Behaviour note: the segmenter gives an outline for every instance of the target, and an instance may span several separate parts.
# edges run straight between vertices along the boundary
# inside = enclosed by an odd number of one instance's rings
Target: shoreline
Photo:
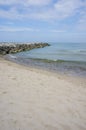
[[[84,63],[77,61],[79,62],[69,61],[62,61],[58,60],[58,62],[56,61],[52,62],[51,60],[38,59],[34,58],[36,59],[30,58],[24,58],[26,59],[19,57],[18,57],[15,55],[7,55],[4,57],[5,59],[20,65],[28,67],[33,68],[40,70],[46,71],[50,72],[54,74],[65,75],[68,77],[86,78],[86,62],[82,62]]]
[[[85,130],[86,128],[86,83],[85,79],[80,78],[76,77],[70,77],[64,74],[64,75],[57,74],[50,72],[20,65],[4,59],[3,57],[1,58],[0,56],[0,130],[28,130],[26,129],[35,130],[40,130],[38,129],[45,130],[65,130],[69,129],[74,130]]]
[[[78,85],[81,84],[84,86],[86,86],[86,77],[84,76],[82,76],[70,74],[63,72],[63,73],[59,71],[56,72],[48,69],[46,68],[42,68],[37,66],[37,67],[29,65],[26,65],[19,62],[13,61],[12,60],[7,58],[3,56],[0,56],[0,58],[6,61],[11,64],[15,65],[16,67],[20,67],[25,69],[28,70],[35,71],[39,73],[42,73],[49,76],[50,75],[52,75],[58,78],[66,80],[70,82],[72,82]]]

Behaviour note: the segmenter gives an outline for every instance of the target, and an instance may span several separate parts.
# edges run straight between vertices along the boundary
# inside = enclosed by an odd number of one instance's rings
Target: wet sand
[[[25,67],[9,61],[3,60],[5,59],[0,58],[0,130],[86,130],[86,82],[84,78],[83,79],[78,77],[68,77],[65,75],[57,75],[53,73],[36,69],[35,68]]]

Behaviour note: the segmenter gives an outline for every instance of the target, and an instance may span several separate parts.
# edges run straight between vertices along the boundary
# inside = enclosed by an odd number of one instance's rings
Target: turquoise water
[[[57,71],[62,72],[63,72],[71,74],[79,75],[82,76],[80,75],[86,76],[86,43],[48,43],[52,46],[50,46],[43,48],[38,49],[34,49],[30,51],[21,52],[13,55],[10,55],[11,59],[16,60],[16,61],[21,63],[22,64],[32,66],[39,67],[43,69],[48,69],[52,71],[59,72]]]

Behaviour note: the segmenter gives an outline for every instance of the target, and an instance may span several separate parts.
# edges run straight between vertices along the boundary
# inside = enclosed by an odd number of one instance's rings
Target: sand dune
[[[66,76],[56,75],[52,73],[48,72],[44,72],[41,70],[39,70],[31,68],[27,68],[5,60],[1,58],[0,61],[0,130],[86,130],[86,83],[84,79],[77,78],[73,79],[72,77],[67,78]]]

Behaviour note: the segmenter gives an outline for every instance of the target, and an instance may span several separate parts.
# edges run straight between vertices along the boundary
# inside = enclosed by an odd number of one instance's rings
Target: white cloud
[[[1,4],[4,5],[11,5],[8,10],[1,9],[0,12],[0,17],[2,17],[10,19],[32,19],[49,20],[47,21],[52,20],[61,20],[75,15],[81,11],[81,9],[86,7],[86,2],[81,0],[58,0],[55,2],[52,1],[54,0],[0,0],[0,6]]]
[[[38,6],[42,5],[41,6],[47,5],[52,1],[50,0],[26,0],[26,3],[30,5]]]
[[[58,30],[54,29],[50,31],[56,33],[62,33],[67,31],[65,30]]]
[[[0,0],[0,5],[10,5],[18,3],[18,0]],[[21,0],[19,0],[19,1],[20,1]]]
[[[26,27],[14,27],[4,26],[0,26],[0,31],[6,31],[4,32],[8,31],[6,32],[12,32],[25,31],[31,31],[29,32],[37,31],[35,32],[39,31],[39,29],[35,29]]]
[[[3,10],[1,8],[0,13],[0,17],[4,18],[13,19],[19,19],[20,17],[20,15],[15,8],[10,8],[12,9],[7,10],[9,11]]]
[[[76,29],[81,32],[84,31],[86,31],[86,11],[82,12],[81,11],[81,15],[80,18],[77,23]]]
[[[18,0],[0,0],[0,5],[3,6],[1,5],[5,6],[4,5],[8,7],[8,10],[6,10],[3,8],[0,9],[0,16],[1,18],[16,19],[21,19],[25,18],[27,19],[31,18],[35,18],[35,14],[36,16],[39,15],[39,11],[42,16],[42,12],[44,12],[46,5],[49,5],[50,4],[52,0],[22,0],[24,1]]]
[[[36,6],[42,6],[47,5],[52,2],[50,1],[52,0],[0,0],[0,5],[9,5],[18,4],[26,6],[31,6],[29,5]]]
[[[57,1],[54,5],[54,10],[57,15],[55,16],[60,19],[70,18],[77,15],[78,13],[78,18],[80,13],[82,13],[80,12],[86,8],[86,1],[78,0],[61,0]]]
[[[32,12],[32,17],[34,18],[46,20],[54,20],[57,19],[55,20],[60,20],[73,16],[77,14],[75,13],[80,13],[78,12],[82,9],[81,8],[85,7],[84,1],[83,3],[82,0],[59,0],[55,3],[53,3],[51,7],[47,9],[45,9],[41,11],[41,10],[38,12]]]
[[[74,14],[75,12],[76,14],[76,10],[80,7],[81,7],[81,1],[79,0],[61,0],[59,1],[54,5],[55,11],[58,13],[56,14],[60,16],[58,17],[64,17],[62,18],[67,17]]]

